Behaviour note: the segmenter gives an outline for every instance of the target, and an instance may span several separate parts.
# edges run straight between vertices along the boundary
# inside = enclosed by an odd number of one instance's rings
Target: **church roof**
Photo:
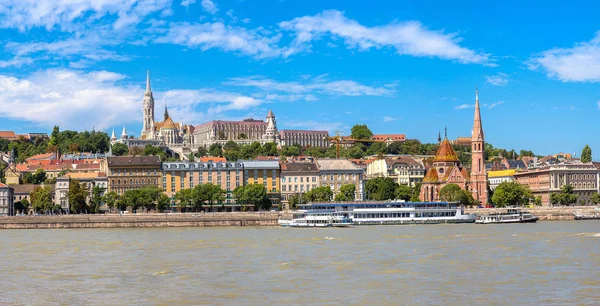
[[[450,143],[447,138],[441,142],[440,146],[437,151],[435,157],[433,161],[436,162],[457,162],[460,160],[459,159],[451,144]]]
[[[177,128],[175,124],[171,118],[169,117],[163,122],[162,129],[175,129]]]
[[[425,176],[423,180],[423,182],[438,182],[439,180],[438,174],[436,169],[434,168],[430,168]]]

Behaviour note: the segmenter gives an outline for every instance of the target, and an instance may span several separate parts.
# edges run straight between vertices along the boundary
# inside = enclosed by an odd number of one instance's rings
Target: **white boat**
[[[350,217],[356,225],[381,225],[414,224],[430,224],[453,223],[471,223],[475,222],[476,216],[472,214],[465,214],[463,207],[459,207],[447,204],[415,205],[410,205],[414,203],[406,203],[405,207],[375,208],[355,208],[350,213]]]
[[[345,214],[338,212],[312,211],[306,211],[302,212],[295,213],[292,220],[279,220],[279,224],[280,224],[284,227],[349,227],[353,225],[352,219],[348,218]]]
[[[535,216],[528,212],[523,212],[517,208],[510,208],[505,211],[478,216],[475,222],[477,224],[482,224],[505,223],[535,223],[539,218]]]
[[[582,211],[578,210],[573,213],[574,215],[574,220],[600,220],[600,207],[596,207],[595,210],[595,214],[594,212],[586,214],[580,212]]]

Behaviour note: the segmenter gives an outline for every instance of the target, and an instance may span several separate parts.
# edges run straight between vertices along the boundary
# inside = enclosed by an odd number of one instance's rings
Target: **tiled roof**
[[[198,162],[204,162],[202,163],[211,162],[226,162],[226,158],[222,157],[201,157],[196,159],[194,159]]]
[[[258,161],[254,160],[256,161],[241,161],[244,167],[244,169],[279,169],[280,167],[279,162],[277,161],[270,161],[272,160],[266,161]]]
[[[394,163],[403,163],[408,165],[409,166],[423,166],[421,162],[410,156],[398,156]]]
[[[406,140],[406,135],[404,134],[376,134],[372,136],[372,140],[387,141],[402,141]]]
[[[159,156],[120,156],[116,157],[108,157],[107,160],[109,167],[124,166],[156,166],[160,167],[161,163]]]
[[[507,168],[512,169],[526,169],[527,167],[523,161],[521,160],[507,160],[509,167]]]
[[[42,154],[38,154],[30,157],[26,159],[27,161],[34,160],[50,160],[56,158],[56,154],[54,153],[46,153]]]
[[[310,162],[290,162],[288,163],[282,163],[281,165],[281,169],[282,171],[295,172],[316,172],[320,171],[316,163]]]
[[[14,131],[0,131],[0,138],[6,139],[9,140],[16,140],[17,138],[16,133],[15,135]]]
[[[361,170],[363,169],[359,168],[354,164],[350,161],[346,159],[318,159],[317,162],[320,169],[321,170]]]
[[[29,194],[39,185],[29,184],[24,184],[20,185],[11,185],[11,186],[14,190],[14,194]]]
[[[93,172],[91,173],[68,173],[61,177],[61,178],[72,179],[87,179],[100,178],[104,178],[106,177],[106,173],[102,172]]]
[[[439,180],[438,174],[436,169],[434,168],[430,168],[425,176],[423,180],[423,182],[438,182]]]
[[[8,185],[2,183],[1,181],[0,184],[0,188],[5,188],[10,186],[6,186]]]
[[[434,161],[435,162],[457,162],[460,160],[459,159],[448,139],[444,139],[441,143],[435,156]]]

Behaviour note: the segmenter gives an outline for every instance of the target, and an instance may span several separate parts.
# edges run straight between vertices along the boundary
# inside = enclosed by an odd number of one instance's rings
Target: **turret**
[[[127,127],[123,126],[122,134],[121,135],[121,139],[127,139],[128,135],[127,134],[126,128]]]

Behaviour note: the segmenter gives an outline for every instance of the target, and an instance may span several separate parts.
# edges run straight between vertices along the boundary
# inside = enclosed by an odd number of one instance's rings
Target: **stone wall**
[[[591,206],[575,206],[573,207],[544,207],[526,208],[522,208],[522,210],[532,213],[534,216],[538,216],[542,220],[574,220],[574,212],[578,211],[583,214],[591,214],[595,213],[595,207]],[[475,208],[471,209],[465,209],[465,213],[473,213],[477,215],[480,215],[498,212],[505,211],[505,209],[489,208]]]

